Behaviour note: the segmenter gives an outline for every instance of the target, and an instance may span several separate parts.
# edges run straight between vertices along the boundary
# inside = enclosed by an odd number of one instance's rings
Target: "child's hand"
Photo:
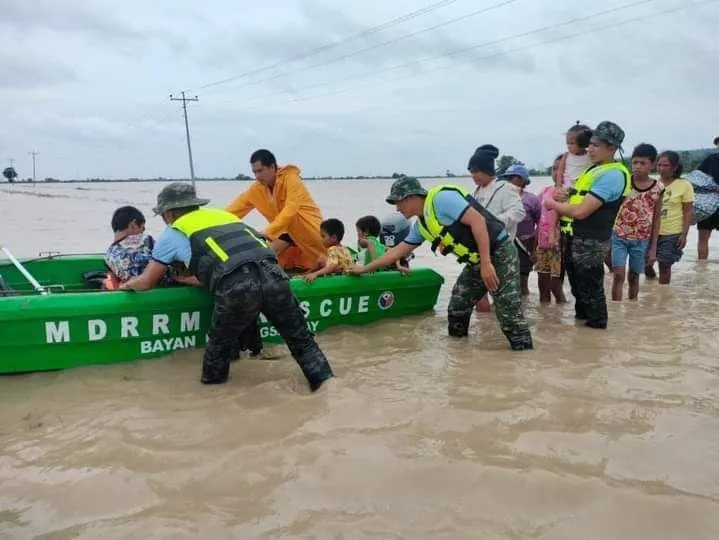
[[[313,282],[318,276],[316,272],[309,272],[311,273],[304,274],[303,278],[305,282],[309,284]]]
[[[346,274],[351,275],[360,275],[365,273],[366,271],[364,267],[360,265],[356,264],[346,269]]]
[[[552,198],[545,199],[545,203],[548,200],[560,202],[566,202],[568,198],[568,193],[566,189],[562,187],[556,188],[553,194]],[[549,208],[550,207],[545,204],[545,207]]]
[[[647,253],[646,264],[646,266],[652,266],[655,264],[656,260],[656,247],[652,248],[650,248]]]

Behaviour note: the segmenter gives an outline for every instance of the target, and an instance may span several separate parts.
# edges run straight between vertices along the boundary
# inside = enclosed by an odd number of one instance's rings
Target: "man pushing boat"
[[[401,177],[393,183],[386,201],[395,206],[407,218],[416,217],[406,238],[382,256],[366,265],[353,267],[350,272],[356,274],[370,272],[391,264],[412,252],[426,240],[431,242],[433,252],[440,248],[443,255],[454,254],[460,264],[466,264],[453,287],[448,308],[448,334],[454,337],[467,337],[471,315],[476,302],[490,290],[495,301],[497,319],[513,350],[533,349],[532,335],[522,312],[519,265],[516,250],[503,223],[484,208],[468,193],[460,187],[452,185],[441,185],[426,191],[414,177]]]
[[[174,182],[164,187],[157,197],[157,205],[153,210],[156,215],[160,215],[168,227],[158,239],[152,252],[152,259],[141,275],[122,284],[120,288],[140,291],[153,288],[159,283],[168,266],[178,262],[184,263],[193,276],[181,280],[185,284],[201,285],[210,290],[214,297],[214,309],[203,360],[201,381],[206,384],[225,383],[229,376],[230,362],[236,357],[238,337],[254,324],[260,313],[264,314],[284,340],[308,381],[312,391],[317,390],[333,373],[329,363],[308,329],[306,320],[298,302],[291,289],[289,277],[278,264],[275,253],[260,233],[242,222],[234,215],[221,209],[203,208],[210,200],[198,198],[192,184]]]
[[[269,150],[261,149],[251,154],[250,161],[256,181],[227,206],[226,210],[241,219],[255,208],[269,222],[263,233],[271,242],[272,247],[278,255],[279,264],[285,269],[313,270],[319,257],[327,254],[320,232],[322,214],[301,178],[299,168],[294,165],[278,166],[275,156]]]

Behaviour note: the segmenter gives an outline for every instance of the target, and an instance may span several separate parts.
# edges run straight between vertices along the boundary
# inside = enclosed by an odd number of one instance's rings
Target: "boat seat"
[[[103,290],[103,283],[106,277],[106,273],[102,271],[89,271],[87,272],[83,272],[82,275],[84,282],[88,285],[91,290]]]

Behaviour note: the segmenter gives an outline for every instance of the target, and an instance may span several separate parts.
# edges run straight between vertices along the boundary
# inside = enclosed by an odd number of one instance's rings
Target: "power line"
[[[204,89],[220,85],[276,68],[290,63],[316,55],[327,50],[330,50],[344,44],[367,36],[381,31],[406,21],[436,10],[445,6],[456,2],[458,0],[443,0],[378,25],[367,29],[334,42],[325,44],[319,47],[297,55],[287,60],[283,60],[272,64],[200,86],[198,89]]]
[[[695,2],[689,5],[685,4],[672,8],[597,27],[580,31],[575,33],[546,40],[538,43],[526,45],[464,61],[455,62],[429,70],[425,70],[422,74],[433,73],[452,68],[458,65],[499,57],[512,53],[585,35],[639,21],[692,7],[715,3],[719,0],[707,0],[703,2]],[[332,96],[352,91],[376,86],[376,81],[367,84],[340,89],[336,91],[291,99],[273,104],[276,105],[296,103],[313,99]],[[575,22],[592,18],[609,12],[624,9],[657,0],[643,0],[633,4],[598,13],[563,23],[534,30],[533,33],[550,29]],[[414,73],[393,78],[384,82],[390,82],[418,76]],[[489,45],[496,42],[489,42],[462,49],[461,52]],[[385,68],[352,78],[359,78],[390,70]],[[399,66],[394,66],[392,70],[428,60],[424,59]],[[526,33],[502,39],[496,41],[504,41],[525,35]],[[461,50],[451,52],[456,55]],[[429,58],[434,59],[447,54]],[[246,110],[255,110],[254,107]],[[260,97],[272,97],[266,95]]]
[[[200,101],[196,95],[194,98],[186,98],[184,90],[181,93],[182,98],[174,98],[172,94],[170,94],[170,101],[182,101],[184,116],[188,152],[191,177],[193,188],[195,187],[195,179],[193,162],[190,138],[189,126],[187,114],[187,108],[186,103],[189,101]]]
[[[412,37],[464,20],[518,1],[519,0],[505,0],[496,4],[480,9],[459,17],[407,34],[402,35],[375,45],[358,50],[344,55],[296,69],[292,71],[282,73],[255,81],[247,83],[245,87],[253,86],[306,71],[353,57]]]
[[[302,91],[332,85],[339,82],[345,82],[353,80],[361,79],[383,73],[414,66],[427,62],[446,57],[450,57],[462,53],[494,45],[535,34],[544,32],[611,13],[624,10],[644,4],[653,2],[657,0],[641,0],[634,3],[598,12],[591,15],[576,18],[549,26],[542,27],[532,30],[486,42],[419,59],[375,70],[365,73],[331,81],[327,81],[302,87]],[[271,94],[265,94],[253,96],[245,99],[249,100],[262,99],[287,94],[287,91],[282,91]]]

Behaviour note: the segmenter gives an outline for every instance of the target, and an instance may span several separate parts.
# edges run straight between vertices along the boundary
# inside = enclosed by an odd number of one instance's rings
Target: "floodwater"
[[[697,264],[695,229],[670,287],[643,280],[639,302],[610,303],[610,330],[601,332],[574,325],[572,305],[539,307],[534,276],[526,308],[537,350],[512,354],[491,313],[475,317],[468,340],[454,341],[446,337],[445,308],[459,266],[422,248],[414,265],[431,265],[447,276],[435,313],[317,335],[339,378],[318,393],[310,396],[298,368],[287,354],[279,360],[242,360],[234,364],[229,384],[209,388],[198,383],[202,351],[186,351],[160,360],[0,378],[0,538],[82,539],[391,538],[414,539],[719,539],[719,238],[713,238],[709,263]],[[123,184],[4,185],[0,191],[1,240],[16,256],[32,256],[41,251],[99,252],[110,242],[109,219],[116,206],[133,203],[147,213],[149,230],[157,235],[164,225],[150,211],[161,183]],[[326,217],[342,217],[354,242],[354,221],[363,214],[387,215],[394,210],[383,202],[390,180],[308,182]],[[200,193],[221,206],[248,183],[200,183]],[[469,188],[470,179],[456,180]],[[255,214],[248,221],[262,224]]]

